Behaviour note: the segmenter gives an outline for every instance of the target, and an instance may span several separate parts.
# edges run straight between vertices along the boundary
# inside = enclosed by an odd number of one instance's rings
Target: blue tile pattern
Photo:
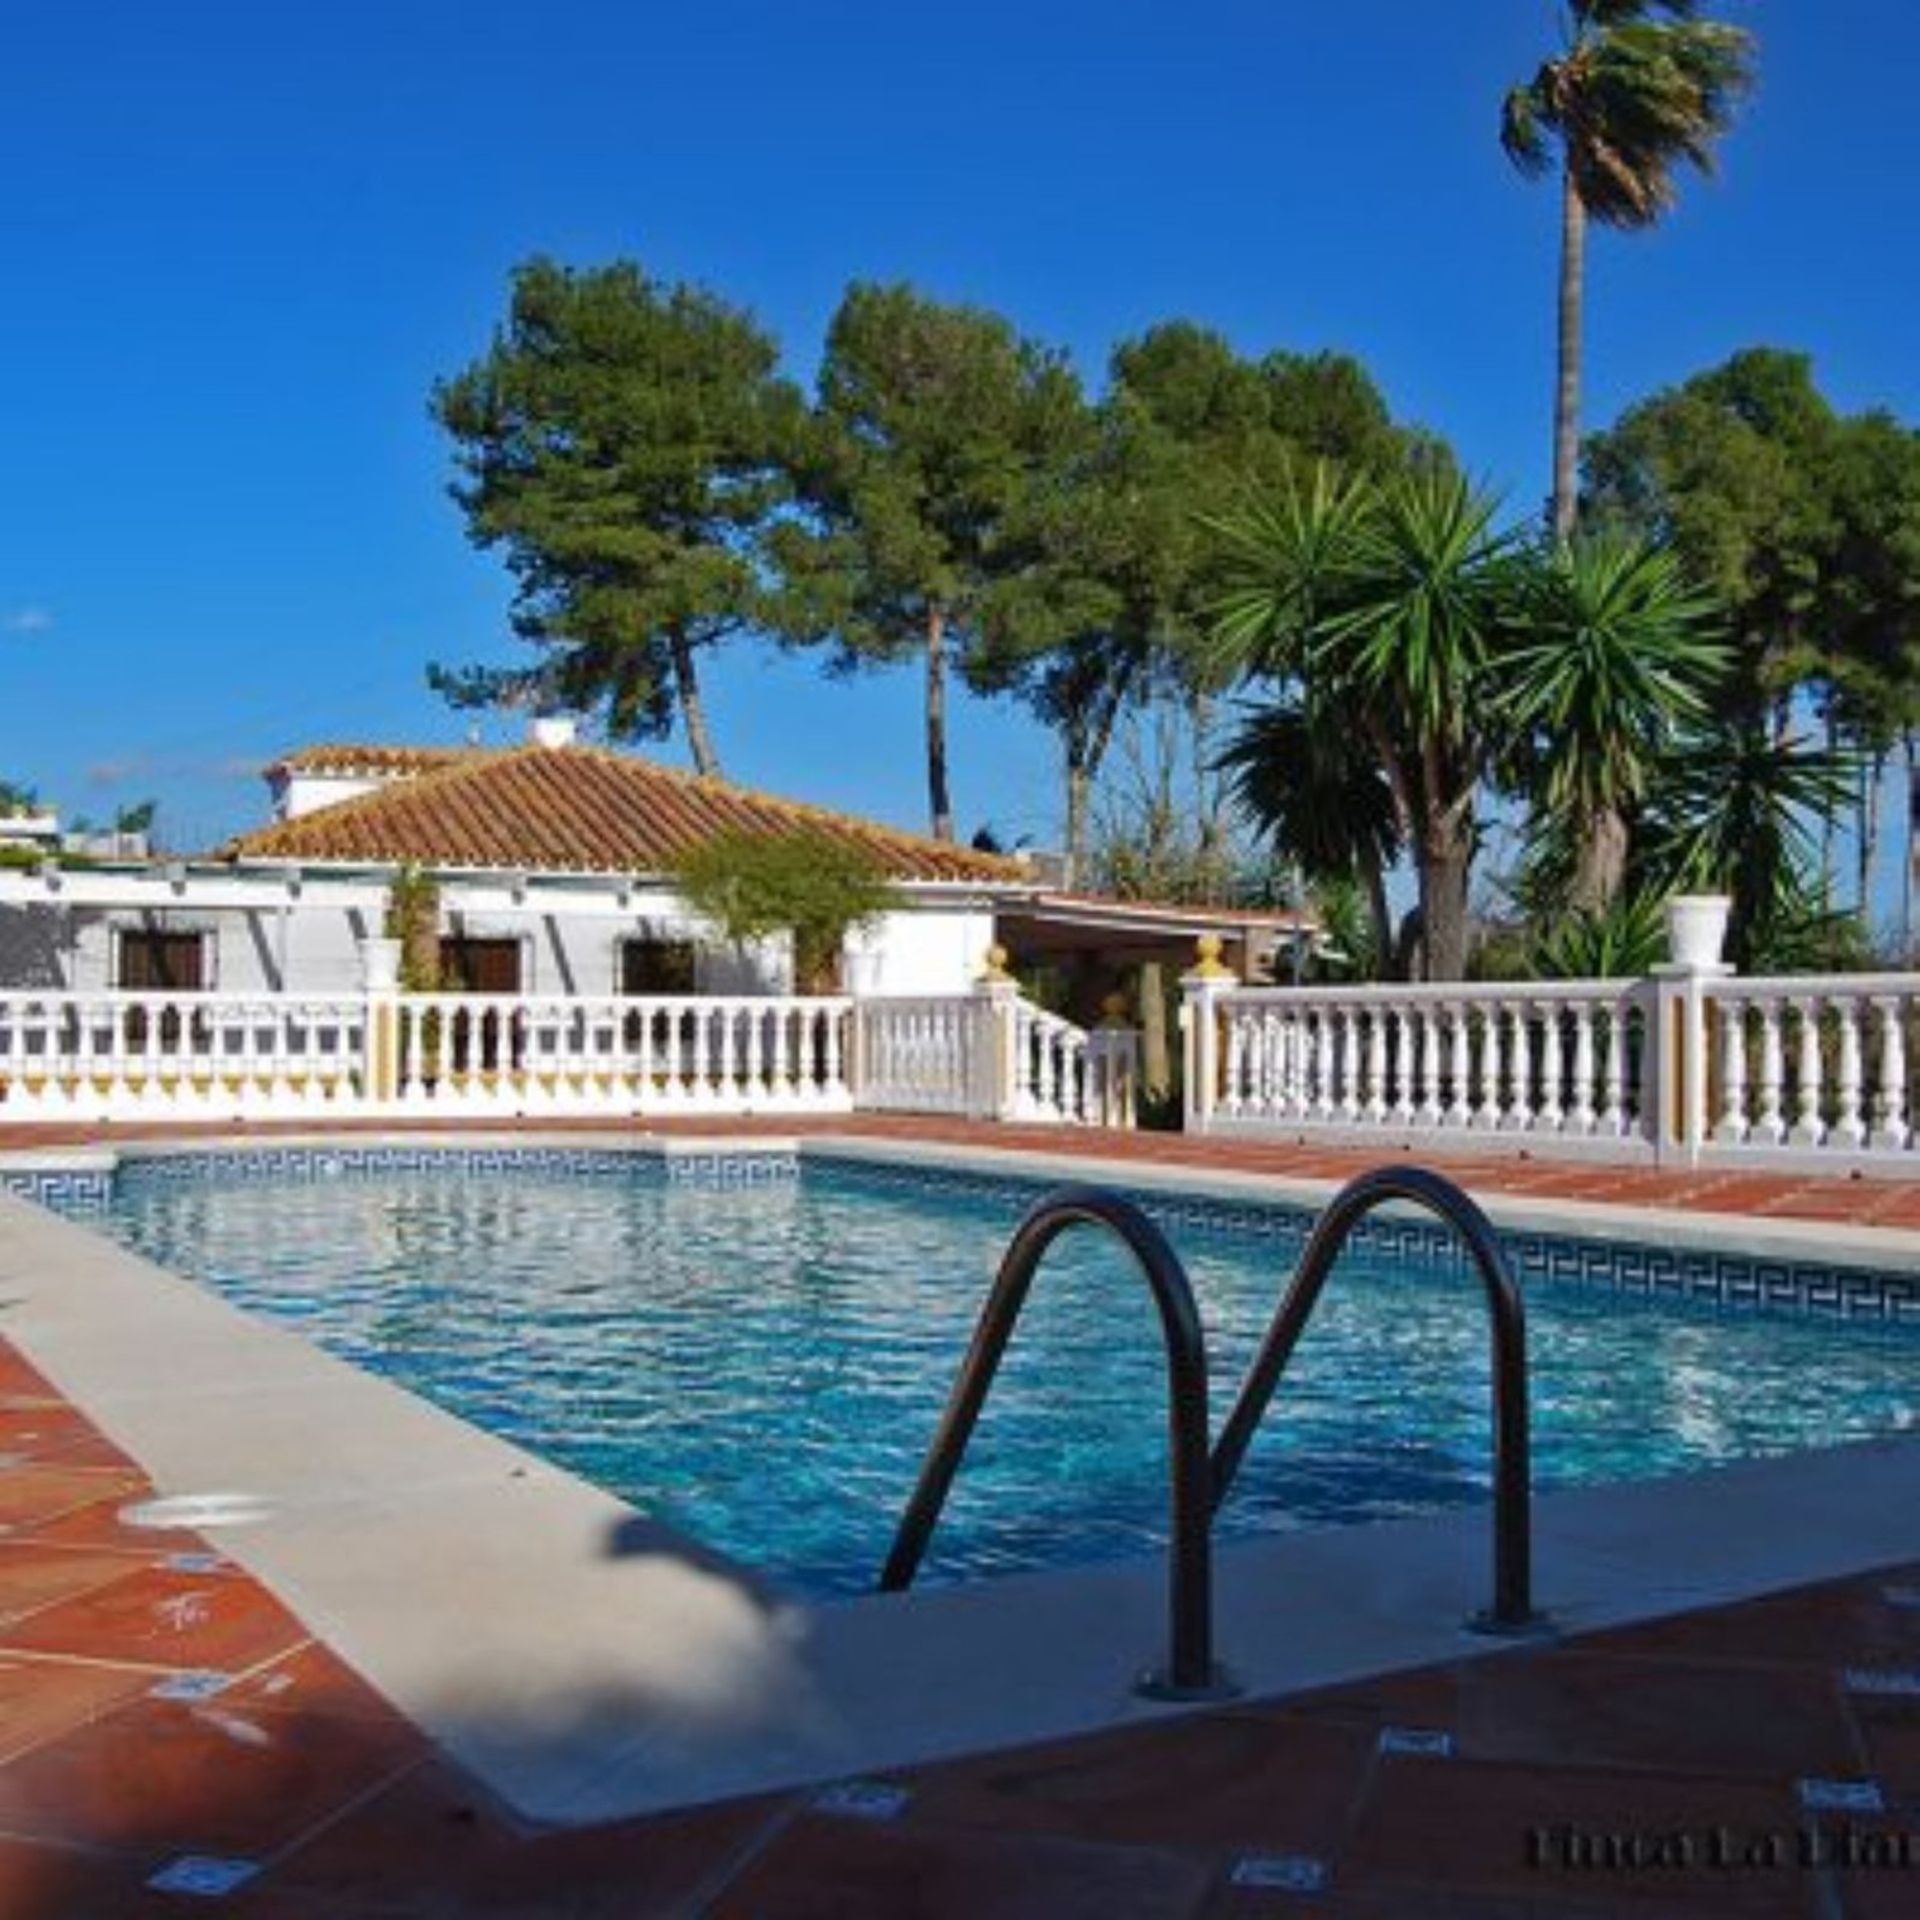
[[[1651,1297],[1692,1297],[1732,1307],[1769,1308],[1920,1324],[1920,1272],[1833,1266],[1735,1250],[1699,1249],[1608,1239],[1507,1231],[1502,1236],[1515,1272],[1525,1282],[1598,1286]],[[1280,1260],[1296,1258],[1318,1213],[1299,1204],[1217,1199],[1122,1187],[1176,1243],[1213,1237],[1270,1239]],[[889,1162],[810,1151],[809,1160],[832,1166],[838,1176],[884,1189],[960,1193],[1022,1211],[1061,1180]],[[1352,1243],[1378,1255],[1465,1267],[1468,1258],[1460,1240],[1437,1222],[1376,1214],[1358,1224]]]
[[[104,1170],[46,1170],[0,1169],[0,1189],[63,1213],[71,1214],[98,1213],[106,1208],[112,1196],[112,1175]]]

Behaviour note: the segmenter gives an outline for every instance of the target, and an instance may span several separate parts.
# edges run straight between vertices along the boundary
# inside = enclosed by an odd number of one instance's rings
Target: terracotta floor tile
[[[319,1642],[307,1642],[258,1669],[221,1696],[228,1703],[246,1710],[324,1714],[356,1719],[383,1721],[404,1720],[402,1713],[346,1663]]]
[[[1253,1715],[1276,1714],[1288,1720],[1327,1720],[1357,1726],[1373,1732],[1386,1725],[1451,1731],[1458,1717],[1459,1677],[1453,1664],[1392,1673],[1265,1702],[1245,1702],[1236,1710]]]
[[[1740,1837],[1776,1835],[1791,1849],[1799,1813],[1787,1783],[1730,1782],[1685,1775],[1386,1756],[1379,1765],[1356,1831],[1339,1864],[1344,1891],[1387,1894],[1396,1883],[1546,1900],[1602,1900],[1632,1912],[1786,1915],[1812,1920],[1823,1893],[1819,1879],[1789,1862],[1776,1870],[1733,1872],[1713,1865],[1707,1856],[1712,1834],[1723,1828]],[[1636,1868],[1593,1857],[1607,1836],[1647,1836],[1669,1855]],[[1677,1836],[1684,1836],[1691,1858],[1679,1858]]]
[[[134,1571],[81,1597],[44,1609],[0,1633],[0,1644],[24,1649],[94,1657],[173,1668],[206,1668],[238,1672],[290,1649],[308,1638],[300,1622],[253,1581],[218,1575],[196,1575],[149,1567]]]
[[[34,1466],[11,1467],[0,1473],[0,1538],[94,1503],[117,1496],[123,1500],[133,1498],[146,1484],[141,1476],[124,1470],[92,1469],[58,1465]]]
[[[1825,1668],[1920,1665],[1920,1610],[1890,1607],[1881,1598],[1878,1581],[1798,1589],[1720,1609],[1684,1614],[1582,1636],[1577,1645],[1586,1653],[1686,1659],[1709,1664],[1722,1662],[1791,1665]]]
[[[144,1481],[129,1487],[122,1476],[115,1476],[118,1486],[108,1496],[62,1512],[57,1516],[13,1529],[11,1534],[0,1528],[0,1538],[25,1538],[37,1544],[110,1547],[152,1559],[163,1554],[212,1551],[204,1537],[186,1528],[149,1528],[128,1525],[119,1518],[123,1511],[141,1503],[150,1492]]]
[[[137,1899],[144,1879],[152,1869],[146,1861],[36,1843],[8,1836],[0,1838],[0,1914],[11,1920],[118,1920],[117,1911]]]
[[[325,1717],[244,1713],[215,1700],[191,1705],[141,1699],[43,1745],[0,1769],[0,1831],[128,1849],[179,1850],[257,1857],[292,1842],[420,1757],[425,1745],[412,1730]]]
[[[141,1670],[36,1659],[0,1654],[0,1762],[6,1761],[72,1729],[85,1725],[153,1685],[153,1675]]]
[[[0,1629],[8,1628],[48,1606],[86,1593],[125,1576],[137,1563],[120,1554],[95,1550],[41,1546],[29,1540],[0,1540]]]
[[[1218,1847],[1297,1853],[1321,1853],[1340,1842],[1352,1815],[1377,1745],[1371,1730],[1275,1713],[1213,1714],[925,1768],[913,1777],[913,1814],[949,1825],[1032,1832],[1152,1847]]]
[[[47,1377],[31,1364],[20,1350],[10,1342],[0,1340],[0,1399],[17,1397],[22,1400],[59,1400],[63,1398]]]
[[[1143,1850],[991,1834],[975,1829],[900,1828],[855,1820],[805,1817],[783,1831],[706,1911],[713,1920],[987,1920],[1183,1920],[1200,1909],[1210,1869],[1196,1860]]]
[[[1831,1674],[1818,1668],[1756,1672],[1736,1666],[1703,1666],[1683,1661],[1638,1660],[1556,1650],[1463,1665],[1458,1673],[1457,1748],[1464,1758],[1712,1773],[1727,1778],[1850,1777],[1862,1771],[1863,1756]]]

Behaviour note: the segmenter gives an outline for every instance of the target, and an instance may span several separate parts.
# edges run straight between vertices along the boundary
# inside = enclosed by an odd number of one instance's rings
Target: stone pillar
[[[1217,935],[1204,935],[1198,940],[1195,966],[1182,976],[1183,1000],[1180,1019],[1183,1033],[1184,1127],[1189,1132],[1208,1132],[1220,1097],[1222,1056],[1222,1004],[1238,985],[1237,977],[1220,959],[1222,943]]]
[[[1024,1110],[1018,1012],[1021,1000],[1020,987],[1007,970],[1008,952],[997,944],[989,949],[974,988],[973,1082],[969,1102],[969,1117],[1007,1121],[1021,1117]]]
[[[365,1064],[362,1100],[376,1108],[387,1108],[398,1101],[400,1085],[399,971],[402,957],[402,942],[393,939],[369,938],[359,944],[366,1004],[364,1031]]]

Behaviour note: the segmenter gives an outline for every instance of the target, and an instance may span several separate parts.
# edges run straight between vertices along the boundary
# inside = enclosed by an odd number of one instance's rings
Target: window
[[[439,949],[442,982],[448,991],[479,993],[518,993],[521,989],[521,942],[516,938],[442,937]]]
[[[631,996],[686,995],[696,992],[696,948],[691,942],[639,937],[623,941],[620,952],[620,993]]]
[[[121,990],[147,992],[196,992],[208,988],[207,939],[203,933],[165,931],[142,928],[121,929],[117,947],[117,985]]]

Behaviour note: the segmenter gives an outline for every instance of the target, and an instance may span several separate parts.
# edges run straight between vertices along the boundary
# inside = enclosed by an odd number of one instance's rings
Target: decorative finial
[[[1203,979],[1233,978],[1232,969],[1223,964],[1221,957],[1224,944],[1221,935],[1209,933],[1199,936],[1196,945],[1196,963],[1191,972]]]
[[[1105,995],[1102,1001],[1101,1026],[1112,1029],[1123,1029],[1129,1025],[1128,1002],[1124,994],[1116,992]]]
[[[997,943],[989,946],[979,978],[983,981],[999,981],[1012,979],[1007,966],[1010,956],[1007,948]]]

